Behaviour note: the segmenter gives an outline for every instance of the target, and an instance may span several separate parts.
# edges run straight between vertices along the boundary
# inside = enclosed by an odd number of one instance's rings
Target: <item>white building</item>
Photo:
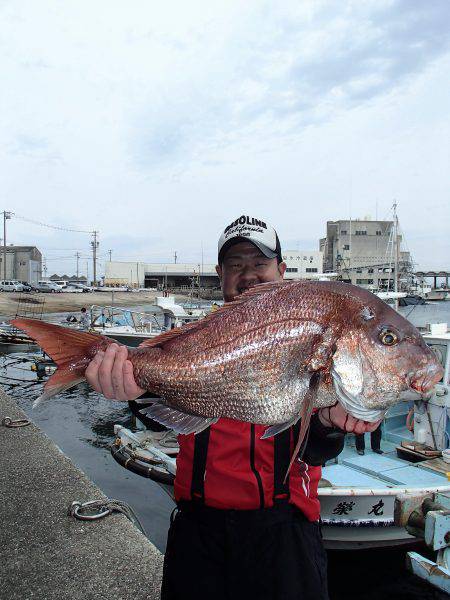
[[[104,282],[106,286],[129,286],[137,288],[165,288],[169,287],[182,288],[194,286],[220,288],[220,283],[215,268],[216,264],[182,263],[154,263],[109,261],[105,265],[105,278]],[[287,263],[286,279],[317,278],[322,272],[322,263],[323,259],[322,252],[316,251],[288,251],[283,252],[283,260]]]
[[[109,261],[105,265],[105,286],[129,286],[138,288],[189,287],[193,284],[202,287],[219,287],[219,281],[214,264],[184,263],[154,263]]]
[[[320,251],[302,251],[286,250],[282,253],[283,259],[287,266],[285,277],[285,279],[291,280],[302,279],[317,279],[323,272],[323,253]]]

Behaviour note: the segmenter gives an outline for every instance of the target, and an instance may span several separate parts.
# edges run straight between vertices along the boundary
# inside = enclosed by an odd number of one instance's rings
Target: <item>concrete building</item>
[[[42,254],[35,246],[16,246],[10,245],[6,247],[6,280],[13,280],[24,281],[29,283],[36,284],[42,277]],[[3,247],[0,247],[0,279],[4,279],[4,267],[3,262],[4,258]]]
[[[356,220],[342,220],[333,222],[327,222],[327,237],[320,240],[320,248],[324,255],[324,272],[338,272],[343,279],[353,284],[372,289],[394,289],[394,267],[397,243],[399,248],[399,273],[400,287],[405,287],[412,271],[410,253],[401,250],[402,235],[398,235],[395,242],[394,225],[392,221]]]

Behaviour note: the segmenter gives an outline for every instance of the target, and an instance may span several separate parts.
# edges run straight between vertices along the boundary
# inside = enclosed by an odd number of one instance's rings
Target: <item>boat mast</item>
[[[398,289],[399,253],[398,227],[397,204],[394,199],[393,208],[393,218],[394,234],[394,238],[393,243],[395,243],[395,249],[394,272],[394,292],[397,293]],[[395,308],[398,309],[398,297],[394,298],[395,304]]]

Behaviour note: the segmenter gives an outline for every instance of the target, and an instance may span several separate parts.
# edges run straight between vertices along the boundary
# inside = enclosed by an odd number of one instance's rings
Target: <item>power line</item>
[[[15,213],[12,213],[15,217],[23,221],[37,225],[52,229],[71,232],[91,234],[93,232],[85,230],[81,230],[70,228],[52,225],[26,218]]]

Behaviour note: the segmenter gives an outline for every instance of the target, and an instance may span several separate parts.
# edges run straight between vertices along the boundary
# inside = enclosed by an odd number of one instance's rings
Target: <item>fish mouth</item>
[[[338,373],[333,368],[331,372],[333,379],[334,388],[341,404],[347,412],[357,419],[366,421],[367,422],[375,422],[383,419],[387,409],[370,409],[365,407],[359,397],[351,394],[346,390]]]
[[[418,393],[423,397],[427,398],[431,397],[433,391],[435,386],[442,378],[444,374],[444,370],[440,364],[431,364],[417,374],[409,374],[407,378],[407,383],[410,389]]]

